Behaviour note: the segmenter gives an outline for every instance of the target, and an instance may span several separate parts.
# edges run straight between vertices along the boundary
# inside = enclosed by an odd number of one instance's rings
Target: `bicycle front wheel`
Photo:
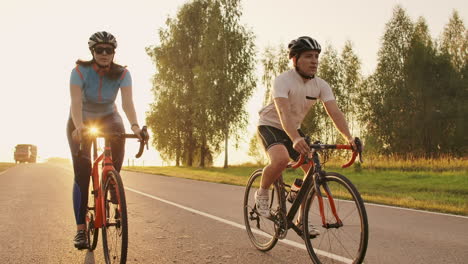
[[[256,192],[259,189],[261,181],[262,171],[260,168],[251,175],[245,190],[243,206],[245,224],[247,233],[251,242],[258,250],[267,251],[273,248],[276,244],[278,240],[276,234],[277,226],[274,220],[274,218],[261,216],[257,211],[254,197]],[[279,195],[273,184],[269,191],[270,199],[270,212],[273,214],[279,210]]]
[[[309,254],[314,263],[318,264],[333,263],[362,263],[366,253],[369,233],[367,215],[363,201],[355,186],[345,177],[337,173],[327,172],[321,185],[319,194],[314,187],[309,193],[303,213],[303,219],[304,223],[303,227],[305,243]],[[322,200],[324,221],[320,212],[320,200]]]
[[[91,251],[95,250],[95,249],[97,245],[99,234],[98,229],[95,224],[96,209],[94,192],[90,191],[88,198],[88,206],[86,216],[86,225],[88,244],[89,248],[87,248]],[[93,190],[92,181],[91,182],[91,190]]]
[[[122,180],[120,174],[116,171],[109,171],[107,175],[106,181],[103,186],[103,190],[105,211],[105,224],[102,229],[103,248],[105,260],[107,264],[121,263],[122,264],[126,263],[128,243],[128,232],[127,211],[125,195]]]

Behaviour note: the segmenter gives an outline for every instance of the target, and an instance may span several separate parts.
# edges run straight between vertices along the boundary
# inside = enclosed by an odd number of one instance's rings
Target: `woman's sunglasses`
[[[107,47],[103,48],[105,47],[98,47],[94,48],[94,51],[98,54],[100,55],[104,53],[105,51],[107,55],[108,53],[109,55],[114,54],[114,48]]]

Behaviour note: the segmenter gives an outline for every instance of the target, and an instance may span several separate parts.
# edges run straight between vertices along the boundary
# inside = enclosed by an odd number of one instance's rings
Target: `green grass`
[[[464,215],[468,215],[468,171],[467,167],[450,170],[422,170],[418,171],[408,170],[399,170],[391,168],[367,169],[363,166],[360,171],[352,168],[344,169],[333,166],[327,166],[324,170],[337,172],[346,175],[356,186],[366,202],[397,206],[431,211]],[[125,167],[124,170],[137,171],[154,174],[193,179],[198,180],[244,186],[252,172],[259,167],[249,166],[233,166],[227,169],[219,168],[208,168],[204,169],[183,167]],[[287,170],[284,174],[284,178],[287,183],[292,183],[295,178],[302,178],[302,170]]]
[[[9,168],[15,166],[15,163],[10,163],[0,162],[0,172],[1,172],[8,169]]]

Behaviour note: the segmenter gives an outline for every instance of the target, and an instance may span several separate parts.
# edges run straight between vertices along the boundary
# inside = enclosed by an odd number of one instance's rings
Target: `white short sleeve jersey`
[[[291,116],[294,125],[299,129],[302,122],[311,107],[319,100],[326,102],[335,99],[331,88],[327,82],[320,78],[316,77],[304,83],[303,80],[294,68],[281,74],[275,79],[271,96],[270,102],[259,111],[260,118],[258,124],[259,125],[266,125],[275,127],[279,129],[284,130],[281,124],[279,116],[274,103],[274,98],[287,98],[290,104]]]

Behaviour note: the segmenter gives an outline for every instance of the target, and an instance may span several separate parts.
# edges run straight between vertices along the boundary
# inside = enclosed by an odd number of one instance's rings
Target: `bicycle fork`
[[[314,176],[314,180],[315,184],[314,185],[317,195],[319,206],[320,213],[323,227],[328,229],[331,228],[338,228],[343,226],[343,224],[341,220],[338,215],[333,197],[331,191],[326,182],[316,179],[317,174],[315,175]],[[322,193],[320,189],[321,185],[325,191],[331,211],[336,220],[336,223],[327,223],[325,216],[324,202],[323,199]]]

